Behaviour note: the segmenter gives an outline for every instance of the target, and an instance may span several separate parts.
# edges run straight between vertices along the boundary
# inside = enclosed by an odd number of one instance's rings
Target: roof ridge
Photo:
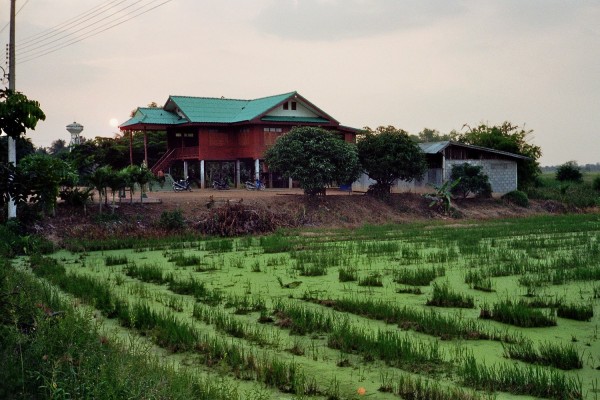
[[[173,95],[169,95],[169,98],[173,98],[176,97],[181,98],[196,99],[217,100],[223,100],[238,101],[242,101],[247,102],[252,100],[244,99],[237,99],[222,97],[217,97],[197,96],[193,96]]]
[[[294,94],[297,94],[297,91],[291,91],[293,92],[288,92],[279,94],[262,97],[250,100],[251,101],[263,100],[276,97],[280,97],[288,95],[290,96]]]

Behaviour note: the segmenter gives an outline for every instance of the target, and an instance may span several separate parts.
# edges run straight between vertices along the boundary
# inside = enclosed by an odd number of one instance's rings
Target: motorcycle
[[[214,179],[212,185],[214,190],[229,190],[230,188],[228,183],[223,179]]]
[[[251,181],[247,181],[245,182],[245,186],[246,190],[252,191],[255,190],[265,190],[265,186],[261,181],[257,179],[255,182]]]
[[[187,178],[183,180],[174,181],[172,185],[174,191],[192,191],[189,180]]]

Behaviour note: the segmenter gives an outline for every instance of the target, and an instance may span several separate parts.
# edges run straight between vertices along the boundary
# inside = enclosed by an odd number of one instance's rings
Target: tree
[[[130,185],[137,184],[140,186],[140,205],[143,205],[143,199],[146,185],[154,178],[153,174],[147,167],[142,164],[142,166],[132,165],[126,168],[127,172],[130,176]]]
[[[39,154],[32,154],[22,159],[17,168],[20,173],[19,180],[22,180],[29,196],[29,201],[38,203],[43,213],[54,214],[57,199],[61,185],[66,182],[72,182],[77,179],[74,169],[66,162],[58,158],[49,155]]]
[[[425,128],[417,135],[411,135],[412,139],[420,143],[429,142],[445,141],[450,140],[450,134],[442,134],[436,129]]]
[[[35,147],[32,142],[30,138],[26,137],[20,137],[15,140],[16,152],[16,156],[18,161],[28,155],[32,154],[36,152]],[[7,163],[8,161],[7,154],[8,156],[8,137],[3,135],[0,139],[0,163]]]
[[[490,126],[482,124],[474,128],[466,126],[469,130],[463,134],[456,132],[451,133],[452,139],[463,143],[489,148],[521,155],[530,159],[518,159],[517,166],[518,184],[519,188],[525,188],[535,183],[540,171],[538,160],[541,156],[541,148],[527,142],[528,137],[532,134],[532,130],[527,131],[517,125],[513,125],[509,122],[505,122],[499,126]]]
[[[367,127],[365,133],[359,137],[357,145],[359,160],[365,173],[372,179],[377,182],[369,188],[369,192],[379,196],[384,196],[389,194],[393,183],[398,179],[410,182],[423,176],[427,168],[425,157],[419,146],[415,143],[405,131],[391,126],[385,127],[381,126],[374,130]]]
[[[286,134],[278,138],[274,145],[267,150],[264,157],[271,171],[281,173],[284,177],[298,180],[306,195],[325,194],[325,187],[335,182],[342,184],[350,183],[358,178],[360,171],[356,146],[346,142],[337,135],[321,128],[311,127],[296,127]]]
[[[105,166],[97,168],[89,177],[90,186],[96,189],[98,193],[99,197],[99,213],[102,214],[102,208],[103,198],[106,199],[107,189],[109,182],[109,178],[112,173],[112,170],[110,166]]]
[[[487,175],[482,172],[482,167],[465,163],[457,165],[453,165],[451,172],[451,181],[457,181],[456,186],[455,184],[451,191],[454,195],[459,195],[465,198],[472,194],[478,197],[490,197],[492,193],[491,186]]]
[[[48,152],[53,155],[56,156],[62,153],[64,153],[68,151],[68,147],[65,140],[61,139],[56,139],[58,140],[53,141],[48,149]]]
[[[583,176],[579,167],[576,161],[569,161],[559,166],[556,172],[556,180],[561,181],[566,181],[579,183],[583,182]]]

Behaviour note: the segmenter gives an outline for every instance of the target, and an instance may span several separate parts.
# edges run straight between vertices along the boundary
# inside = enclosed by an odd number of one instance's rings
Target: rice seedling
[[[430,268],[423,268],[411,269],[405,268],[395,271],[393,280],[397,283],[415,286],[428,286],[431,282],[437,278],[445,275],[445,269],[442,267],[434,267]]]
[[[128,263],[128,258],[124,255],[110,255],[105,257],[105,265],[108,266],[123,265]]]
[[[407,286],[399,288],[396,289],[396,293],[403,294],[410,294],[419,295],[423,293],[420,287],[416,286]]]
[[[382,287],[383,287],[383,283],[381,274],[377,272],[374,272],[364,277],[359,278],[358,283],[359,286]]]
[[[261,237],[258,244],[262,247],[264,253],[277,253],[288,252],[293,249],[293,244],[290,237],[282,235],[280,232],[275,234]]]
[[[192,266],[197,266],[201,264],[202,260],[200,256],[196,255],[187,255],[182,252],[176,252],[178,253],[173,253],[169,256],[168,261],[173,262],[177,266],[181,267]]]
[[[594,314],[593,311],[593,305],[590,303],[586,303],[584,304],[562,304],[558,305],[557,312],[557,316],[559,317],[581,321],[587,321],[591,320]]]
[[[235,257],[237,258],[230,258],[229,261],[229,266],[232,268],[243,269],[245,265],[245,261],[244,258],[240,257]]]
[[[163,268],[157,264],[151,264],[147,265],[139,266],[134,263],[129,263],[124,270],[125,274],[129,276],[140,280],[144,282],[155,283],[164,283],[165,281],[163,277]]]
[[[356,281],[358,276],[356,267],[347,267],[345,268],[339,268],[338,271],[338,276],[339,282],[347,282]]]
[[[233,243],[234,243],[232,239],[213,239],[202,242],[204,245],[204,250],[215,253],[224,253],[233,251]]]
[[[471,289],[487,292],[493,292],[494,290],[492,285],[492,281],[490,277],[479,271],[468,270],[465,276],[465,282],[469,285]]]
[[[547,342],[542,344],[536,349],[531,340],[525,340],[517,343],[509,344],[503,344],[504,352],[505,357],[520,360],[529,363],[550,366],[564,370],[580,369],[584,366],[582,356],[572,343],[566,345]]]
[[[327,274],[327,267],[320,264],[307,264],[301,263],[297,261],[296,266],[293,268],[298,271],[301,276],[323,276]]]
[[[256,260],[251,266],[251,271],[254,272],[261,272],[261,265],[259,260]]]
[[[417,400],[421,399],[438,400],[491,400],[496,397],[492,394],[483,394],[461,388],[444,386],[440,385],[439,382],[419,377],[415,377],[403,374],[398,376],[388,377],[382,380],[379,390],[381,392],[393,393],[406,400]]]
[[[475,305],[473,297],[460,293],[452,291],[449,286],[448,281],[442,284],[434,283],[433,288],[432,297],[425,304],[431,306],[446,307],[469,308],[474,308]]]
[[[243,315],[248,314],[252,312],[263,312],[267,310],[266,303],[264,298],[259,296],[253,296],[245,295],[241,296],[237,295],[230,295],[225,298],[225,308],[235,308],[234,313],[238,315]]]
[[[500,364],[489,366],[477,362],[472,354],[467,356],[459,366],[458,374],[464,385],[476,389],[490,392],[501,391],[522,395],[556,399],[583,399],[581,382],[575,378],[566,376],[558,371],[537,366],[523,366],[516,364]]]
[[[321,310],[313,309],[291,302],[287,302],[280,299],[275,299],[273,305],[273,313],[277,320],[277,325],[283,328],[290,329],[293,334],[303,335],[315,332],[322,332],[326,333],[331,331],[337,320],[337,319],[332,313],[326,313]]]
[[[483,304],[480,314],[480,318],[485,319],[491,319],[500,322],[522,327],[539,327],[556,326],[556,319],[548,310],[548,312],[533,308],[527,306],[527,303],[523,301],[514,302],[510,299],[506,299],[494,304],[491,310],[487,304]]]

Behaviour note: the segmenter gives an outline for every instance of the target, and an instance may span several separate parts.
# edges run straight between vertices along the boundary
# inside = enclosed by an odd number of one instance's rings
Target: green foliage
[[[5,133],[10,137],[16,139],[25,134],[27,129],[34,130],[39,120],[45,120],[45,115],[41,109],[39,103],[33,100],[29,100],[24,94],[7,89],[0,90],[0,130]]]
[[[473,165],[466,163],[458,165],[453,165],[451,172],[451,180],[455,181],[460,180],[451,190],[453,194],[459,195],[465,198],[472,194],[478,197],[491,197],[492,191],[488,176],[482,172],[482,167]]]
[[[528,143],[527,139],[533,131],[531,130],[527,131],[520,127],[509,122],[505,122],[501,125],[497,126],[490,126],[483,124],[473,128],[469,127],[467,132],[463,134],[454,132],[451,139],[453,140],[468,144],[485,147],[529,157],[531,159],[519,159],[517,163],[518,185],[521,190],[534,184],[540,172],[539,164],[537,160],[542,156],[541,147]]]
[[[92,188],[96,189],[98,193],[99,197],[99,212],[102,213],[103,198],[106,198],[107,192],[108,183],[111,175],[113,174],[113,169],[109,166],[104,166],[96,169],[89,177],[89,182]]]
[[[569,161],[559,166],[556,172],[556,180],[563,182],[574,182],[579,183],[583,182],[583,176],[581,172],[580,168],[575,161]]]
[[[264,158],[269,167],[272,171],[280,173],[286,178],[298,180],[305,193],[312,196],[325,193],[325,187],[335,182],[342,184],[350,183],[357,179],[360,171],[356,147],[335,134],[320,128],[312,127],[297,127],[278,139],[273,146],[266,151]]]
[[[29,201],[38,203],[42,212],[46,212],[53,213],[55,208],[60,186],[65,183],[71,183],[76,180],[76,176],[75,172],[69,164],[58,158],[42,154],[32,154],[21,160],[17,168],[22,185],[26,188],[29,195]]]
[[[593,180],[592,185],[592,187],[595,191],[600,192],[600,176],[596,176]]]
[[[169,230],[182,230],[185,226],[185,221],[181,209],[177,209],[172,211],[162,211],[159,222],[159,226],[164,229]]]
[[[374,130],[367,128],[365,133],[361,135],[357,143],[359,160],[366,174],[376,182],[369,190],[372,194],[381,195],[389,194],[392,184],[397,180],[411,181],[421,179],[427,168],[425,156],[418,146],[405,131],[391,126],[385,127],[381,126]]]
[[[450,213],[452,209],[452,190],[460,183],[460,179],[457,180],[444,182],[441,186],[434,186],[435,191],[437,192],[424,195],[425,198],[431,200],[429,207],[436,207],[442,212],[446,214]]]
[[[529,201],[528,197],[526,193],[518,190],[517,190],[506,193],[502,197],[502,199],[509,202],[525,208],[529,206]]]

